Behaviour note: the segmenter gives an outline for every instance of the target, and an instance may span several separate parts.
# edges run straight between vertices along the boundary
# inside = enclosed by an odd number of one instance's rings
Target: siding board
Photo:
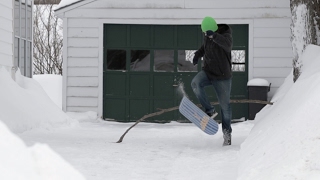
[[[268,38],[272,38],[276,37],[283,38],[285,37],[290,38],[291,34],[290,27],[283,28],[279,27],[280,28],[254,28],[254,37],[261,37]]]
[[[255,58],[254,63],[254,67],[268,67],[277,68],[275,67],[282,68],[292,68],[292,58]]]
[[[67,84],[68,88],[73,87],[97,87],[99,85],[98,78],[99,77],[71,77],[69,76],[67,80]]]
[[[80,47],[82,48],[86,47],[91,48],[98,48],[98,38],[68,38],[68,47]]]
[[[98,98],[92,97],[67,97],[67,106],[77,106],[82,107],[80,106],[85,107],[97,107],[98,105]]]
[[[187,9],[143,9],[143,11],[140,9],[94,9],[94,11],[91,9],[76,9],[69,11],[65,13],[65,17],[70,18],[78,17],[95,18],[100,18],[131,19],[161,19],[165,18],[172,19],[193,19],[197,18],[201,19],[209,14],[217,19],[231,19],[238,18],[236,19],[245,18],[249,19],[254,18],[276,18],[291,17],[290,9],[286,8],[275,8],[255,9],[251,9],[247,8],[248,9]],[[231,13],[225,13],[227,12],[233,12]]]
[[[99,91],[97,87],[69,87],[67,91],[67,96],[70,97],[77,97],[75,96],[82,97],[96,97],[97,99],[98,95],[98,91]]]
[[[293,68],[255,68],[254,73],[254,77],[257,78],[280,78],[280,77],[284,78],[288,76],[292,69]]]
[[[190,0],[185,0],[185,8],[197,8],[201,9],[212,8],[212,9],[219,8],[229,8],[236,9],[241,8],[239,9],[250,8],[285,8],[290,7],[290,1],[286,0],[269,0],[265,1],[249,0],[227,0],[223,1],[219,0],[196,0],[198,1]]]
[[[13,1],[1,1],[0,6],[0,56],[0,66],[13,66],[13,16]]]
[[[5,42],[11,44],[13,44],[13,31],[7,31],[0,28],[0,32],[1,36],[0,41]]]
[[[257,29],[257,27],[268,28],[279,28],[281,27],[286,28],[290,27],[292,20],[291,22],[291,18],[280,18],[276,19],[273,18],[269,19],[255,19],[254,21],[254,25]]]
[[[265,79],[269,82],[271,83],[271,87],[274,88],[278,88],[283,84],[284,80],[284,78],[270,78],[266,77],[268,78],[263,78]]]
[[[0,7],[0,17],[5,17],[7,19],[11,20],[13,19],[12,14],[13,13],[12,9],[12,1],[6,1],[9,2],[4,4],[6,5],[1,4]],[[11,6],[9,6],[10,4]]]
[[[98,77],[98,67],[88,67],[84,68],[78,67],[69,67],[68,70],[68,76],[70,77],[74,76],[75,77]]]
[[[70,47],[69,49],[68,47],[68,57],[72,57],[87,58],[85,57],[94,58],[98,58],[99,54],[99,52],[98,48],[74,48]]]
[[[268,58],[291,58],[293,57],[292,48],[255,48],[254,51],[254,57]]]
[[[74,37],[77,38],[82,38],[80,37],[87,38],[89,37],[94,38],[98,38],[98,28],[68,28],[68,38]]]
[[[272,47],[283,47],[290,48],[291,46],[290,38],[288,37],[283,38],[279,37],[280,38],[271,37],[273,38],[254,38],[254,47],[258,48],[265,47],[271,48]]]
[[[12,66],[13,64],[12,65],[12,60],[11,59],[13,58],[12,55],[9,55],[0,53],[0,65],[8,66]]]
[[[98,60],[99,62],[98,58],[84,58],[78,57],[80,58],[74,58],[70,57],[69,59],[68,57],[68,62],[67,62],[69,67],[98,67]]]
[[[96,107],[90,107],[82,106],[84,107],[74,106],[69,106],[66,111],[69,112],[84,112],[89,111],[98,112],[98,108]]]
[[[12,24],[12,19],[10,20],[11,19],[7,19],[1,16],[0,19],[0,24],[1,24],[0,28],[6,31],[11,32],[12,32],[12,27],[13,29]]]
[[[97,28],[98,26],[98,21],[97,21],[90,19],[82,19],[77,17],[75,18],[69,18],[68,21],[68,28]]]
[[[12,55],[13,53],[13,47],[11,43],[1,42],[0,40],[0,48],[1,46],[0,51],[1,54]]]
[[[196,0],[198,1],[190,0],[174,0],[176,1],[168,0],[164,0],[160,1],[156,0],[144,0],[136,1],[118,0],[116,1],[96,1],[83,6],[78,8],[90,8],[94,9],[103,8],[108,7],[106,8],[127,9],[187,9],[189,8],[193,9],[195,8],[200,9],[204,9],[211,8],[209,9],[222,8],[230,8],[235,9],[242,8],[240,9],[247,8],[286,8],[290,6],[289,1],[285,0],[270,0],[266,1],[248,0],[230,0],[226,1],[216,0]]]

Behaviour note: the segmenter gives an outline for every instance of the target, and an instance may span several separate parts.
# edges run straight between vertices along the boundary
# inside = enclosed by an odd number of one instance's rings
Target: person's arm
[[[198,62],[199,58],[200,58],[204,56],[204,46],[203,44],[200,48],[200,49],[197,50],[194,54],[193,63],[194,65],[198,64]]]
[[[232,48],[232,38],[231,34],[225,34],[221,35],[223,34],[214,33],[212,38],[215,43],[216,43],[226,51],[229,52],[231,52]]]

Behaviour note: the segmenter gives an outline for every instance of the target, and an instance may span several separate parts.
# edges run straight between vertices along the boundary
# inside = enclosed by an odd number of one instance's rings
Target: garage
[[[144,115],[161,109],[178,106],[181,96],[178,92],[179,82],[184,82],[186,92],[191,100],[197,102],[190,88],[190,82],[193,76],[201,69],[201,65],[194,67],[190,66],[193,52],[199,48],[203,37],[200,28],[201,20],[208,15],[215,18],[219,24],[227,24],[232,26],[234,39],[233,50],[233,76],[232,99],[247,99],[247,82],[252,79],[259,78],[265,79],[272,84],[268,96],[269,101],[292,70],[292,49],[290,39],[291,14],[288,1],[254,1],[239,0],[232,3],[221,1],[201,1],[188,0],[176,1],[166,0],[162,1],[144,0],[131,2],[119,0],[73,0],[59,5],[55,11],[56,15],[63,20],[64,45],[63,50],[63,70],[62,109],[67,112],[84,112],[91,111],[96,112],[98,116],[104,119],[125,122],[130,122],[139,119]],[[177,110],[148,120],[154,122],[185,121]],[[248,118],[248,109],[246,104],[232,104],[233,112],[233,119]],[[212,88],[208,88],[207,92],[210,96],[210,101],[216,101]]]

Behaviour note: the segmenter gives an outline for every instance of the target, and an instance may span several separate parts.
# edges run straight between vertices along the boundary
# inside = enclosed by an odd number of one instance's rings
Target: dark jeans
[[[231,87],[232,79],[220,80],[209,80],[205,72],[202,70],[194,77],[191,83],[192,88],[196,96],[200,102],[206,113],[211,113],[215,110],[213,106],[211,105],[209,100],[205,92],[205,87],[208,86],[212,85],[216,93],[219,104],[221,108],[222,126],[222,128],[230,133],[232,132],[231,123],[232,112],[230,104],[230,99]]]

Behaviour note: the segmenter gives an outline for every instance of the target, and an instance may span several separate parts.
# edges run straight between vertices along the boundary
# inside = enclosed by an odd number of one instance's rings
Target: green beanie
[[[202,21],[201,28],[203,32],[205,32],[209,30],[212,30],[214,33],[218,28],[216,21],[211,17],[207,17],[209,16],[205,17]]]

